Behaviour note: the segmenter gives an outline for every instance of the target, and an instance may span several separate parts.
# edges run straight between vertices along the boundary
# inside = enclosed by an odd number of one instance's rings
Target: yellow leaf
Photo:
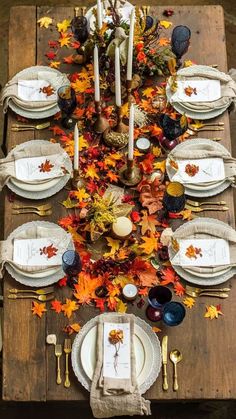
[[[162,160],[164,161],[154,163],[154,166],[153,164],[154,169],[157,169],[161,170],[162,173],[165,173],[166,167],[166,160]]]
[[[155,92],[155,89],[151,88],[153,87],[149,87],[142,91],[143,96],[146,96],[148,98],[152,98],[153,96],[153,94],[151,93]]]
[[[91,80],[87,74],[86,73],[86,77],[82,77],[78,78],[75,82],[71,83],[72,88],[78,93],[84,93],[87,89],[91,87]]]
[[[79,306],[78,308],[77,302],[70,299],[66,298],[66,303],[62,305],[62,311],[64,312],[64,316],[67,316],[67,318],[70,318],[72,314],[72,312],[78,310]]]
[[[120,246],[120,240],[116,240],[111,238],[112,237],[106,237],[107,243],[108,246],[112,248],[111,249],[110,252],[105,253],[104,256],[105,257],[111,257],[115,255],[116,251],[118,251]]]
[[[67,229],[70,234],[71,234],[73,241],[77,243],[78,244],[80,244],[84,242],[84,238],[77,232],[77,228],[75,227],[68,226]]]
[[[71,38],[69,35],[63,32],[62,31],[61,36],[58,41],[60,43],[60,47],[67,46],[65,47],[69,47]]]
[[[127,310],[127,304],[125,303],[123,303],[123,301],[119,299],[118,298],[118,302],[116,308],[116,312],[123,313],[125,313]]]
[[[95,178],[99,179],[99,176],[98,175],[94,164],[90,164],[89,166],[88,164],[85,175],[86,178],[91,177],[93,179]]]
[[[161,329],[155,326],[153,326],[152,329],[153,332],[156,333],[161,332]]]
[[[204,125],[202,121],[196,120],[192,123],[191,122],[191,127],[195,128],[193,129],[198,129],[202,127],[204,126],[202,125]]]
[[[176,74],[176,64],[177,66],[175,58],[170,58],[167,63],[169,71],[172,76]]]
[[[161,22],[160,20],[160,25],[164,27],[166,29],[167,29],[172,26],[172,22],[167,21],[163,20]]]
[[[133,278],[131,278],[121,275],[119,275],[111,282],[116,285],[120,285],[121,288],[124,288],[125,285],[129,283],[133,283],[134,282]]]
[[[191,297],[187,297],[183,300],[183,304],[187,307],[191,309],[194,305],[195,303],[195,299]]]
[[[66,208],[69,209],[73,208],[77,206],[77,204],[76,200],[71,200],[71,199],[69,196],[67,199],[60,203]]]
[[[159,157],[161,154],[161,148],[157,146],[153,146],[152,150],[152,154],[156,157]]]
[[[59,67],[61,63],[60,61],[51,61],[49,65],[51,68],[55,68],[55,69],[59,68]]]
[[[182,219],[185,220],[192,220],[193,218],[192,211],[188,209],[184,209],[186,210],[181,211]]]
[[[82,151],[82,149],[87,148],[88,148],[88,144],[89,145],[87,141],[82,134],[79,138],[79,151]]]
[[[82,188],[77,191],[73,191],[73,196],[75,196],[79,201],[80,202],[81,202],[86,199],[90,197],[90,195],[86,192],[85,188]]]
[[[143,156],[143,152],[142,154],[138,149],[134,149],[134,155],[135,157],[139,157]]]
[[[112,153],[114,154],[110,154],[106,156],[104,160],[104,164],[108,166],[116,167],[117,163],[118,160],[122,159],[122,155],[119,153]]]
[[[121,111],[121,115],[122,117],[126,116],[127,118],[129,111],[129,105],[127,101],[123,106],[122,104]]]
[[[146,234],[147,231],[154,233],[156,232],[156,227],[159,223],[157,220],[157,219],[156,215],[149,215],[147,211],[143,211],[143,213],[141,221],[140,220],[139,225],[141,225],[141,233],[142,235]]]
[[[158,243],[157,238],[152,235],[154,234],[150,234],[150,237],[142,237],[142,241],[143,239],[144,243],[138,246],[143,250],[143,253],[147,254],[151,254],[153,251],[158,249]]]
[[[184,67],[189,67],[195,64],[190,60],[185,60],[184,63]]]
[[[58,32],[63,32],[63,33],[67,31],[67,30],[70,26],[71,25],[71,21],[67,19],[65,19],[61,22],[57,23],[57,28]]]
[[[48,28],[50,24],[51,26],[52,22],[52,18],[48,17],[45,17],[47,16],[41,18],[36,22],[40,24],[40,27]]]
[[[210,318],[211,320],[215,318],[217,319],[219,315],[223,315],[222,311],[221,310],[221,305],[213,306],[215,305],[209,305],[211,306],[206,306],[206,312],[204,316],[206,318]]]

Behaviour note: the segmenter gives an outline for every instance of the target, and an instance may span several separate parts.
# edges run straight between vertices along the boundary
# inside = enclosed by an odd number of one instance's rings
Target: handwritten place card
[[[57,99],[57,94],[55,91],[52,95],[48,96],[39,89],[50,86],[49,82],[44,80],[19,80],[18,83],[18,97],[24,101],[56,101]]]
[[[189,79],[184,81],[180,80],[177,80],[178,87],[176,92],[171,96],[171,102],[186,102],[190,103],[203,102],[208,102],[215,101],[221,98],[221,86],[219,80],[195,80]]]
[[[172,265],[191,266],[195,266],[204,267],[211,266],[230,265],[230,257],[229,244],[226,240],[222,239],[181,239],[177,241],[179,245],[179,250],[171,261]]]
[[[41,180],[45,180],[61,176],[64,174],[63,169],[64,160],[64,156],[56,154],[54,155],[37,157],[25,158],[15,160],[15,174],[17,179],[27,182],[28,181]]]
[[[178,165],[178,169],[176,173],[172,178],[172,181],[176,181],[186,183],[196,184],[208,182],[216,182],[225,179],[225,172],[224,163],[222,158],[206,158],[208,159],[175,160]],[[191,167],[195,166],[196,173],[191,177]]]
[[[103,358],[103,376],[109,378],[126,379],[130,378],[131,374],[130,343],[130,323],[111,323],[105,322],[104,324],[103,347],[104,345]],[[114,364],[116,348],[115,346],[109,342],[109,334],[111,330],[119,330],[119,329],[123,331],[124,338],[122,343],[120,343],[117,361],[117,366],[115,370]]]
[[[51,238],[40,238],[38,239],[15,239],[13,249],[13,261],[17,264],[25,266],[46,266],[61,265],[62,261],[62,249],[58,250],[58,240]]]

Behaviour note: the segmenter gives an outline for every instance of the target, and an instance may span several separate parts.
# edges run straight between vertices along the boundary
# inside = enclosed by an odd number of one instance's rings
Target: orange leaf
[[[172,267],[168,267],[164,269],[163,269],[161,273],[161,285],[168,285],[170,283],[174,283],[178,281],[179,279],[179,278]]]
[[[151,232],[150,237],[147,237],[143,236],[142,239],[144,243],[140,245],[139,246],[145,254],[149,254],[153,253],[154,250],[158,251],[158,242],[156,237],[155,237]]]
[[[133,264],[131,269],[131,273],[137,277],[139,281],[139,285],[143,287],[151,287],[159,282],[157,277],[156,275],[156,271],[151,264],[147,261],[143,260],[140,258],[136,258]]]
[[[94,164],[90,164],[89,166],[88,164],[85,174],[86,179],[88,177],[90,177],[92,179],[96,178],[99,179],[99,176],[98,176],[96,168]]]
[[[85,273],[84,271],[80,272],[78,280],[78,284],[75,284],[75,291],[77,291],[73,294],[80,304],[88,304],[90,303],[92,299],[96,297],[95,293],[95,289],[103,284],[103,279],[100,277],[92,278],[89,273]]]
[[[152,329],[154,333],[162,332],[161,331],[161,329],[155,326],[153,326]]]
[[[62,310],[62,304],[59,300],[55,299],[55,300],[51,302],[51,309],[55,311],[56,313],[60,313]]]
[[[73,301],[70,299],[66,298],[66,303],[62,305],[62,312],[64,312],[64,316],[67,316],[69,319],[71,316],[73,311],[75,311],[79,308],[76,302],[77,301]]]
[[[63,62],[68,64],[72,64],[74,62],[73,55],[72,54],[68,56],[63,58]]]
[[[109,177],[110,182],[114,182],[117,183],[119,179],[119,176],[113,172],[112,171],[108,171],[107,174],[108,179]]]
[[[185,292],[185,289],[182,284],[178,281],[174,284],[174,290],[176,295],[181,296],[183,296]]]
[[[139,289],[138,294],[143,296],[147,296],[148,294],[148,287],[143,288]]]
[[[153,233],[157,232],[156,231],[156,226],[160,224],[159,223],[157,220],[157,219],[156,215],[148,215],[147,211],[142,211],[142,218],[139,224],[140,226],[141,224],[141,234],[144,235],[149,231]]]
[[[67,46],[65,47],[69,47],[70,43],[71,35],[67,33],[61,32],[61,33],[60,37],[58,41],[60,45],[60,47]]]
[[[160,136],[158,135],[162,134],[162,129],[155,124],[151,126],[151,136]]]
[[[70,335],[74,333],[78,333],[80,331],[81,327],[79,323],[72,323],[74,324],[70,324],[66,326],[65,327],[63,330],[66,334],[67,332],[69,336]]]
[[[47,305],[44,303],[38,303],[33,301],[32,304],[32,310],[31,308],[33,315],[36,315],[41,318],[43,314],[43,313],[47,311],[45,307]]]
[[[45,173],[46,172],[50,172],[51,170],[54,166],[55,165],[51,164],[50,160],[48,160],[46,159],[44,163],[43,163],[39,166],[37,167],[41,170],[38,171]]]

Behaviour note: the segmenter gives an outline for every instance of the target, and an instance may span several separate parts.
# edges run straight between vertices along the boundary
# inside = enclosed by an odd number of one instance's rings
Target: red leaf
[[[68,64],[72,64],[74,62],[73,57],[73,55],[69,55],[69,56],[63,58],[63,62]]]
[[[185,289],[182,284],[178,281],[174,284],[174,290],[176,295],[181,296],[183,296],[185,293]]]
[[[54,60],[56,56],[56,53],[52,51],[48,51],[50,52],[45,53],[45,56],[50,60]]]
[[[50,41],[49,39],[48,44],[50,48],[58,48],[59,45],[57,41]]]
[[[75,49],[81,48],[80,47],[80,42],[78,41],[75,41],[71,42],[70,46]]]
[[[161,285],[168,285],[169,283],[173,283],[178,282],[179,278],[172,267],[168,267],[164,269],[163,269],[161,273]]]
[[[63,287],[67,285],[67,277],[66,276],[64,277],[58,281],[58,285],[59,287]]]
[[[60,313],[62,310],[62,304],[59,300],[55,299],[55,300],[51,302],[51,309],[55,311],[56,313]]]
[[[61,136],[62,135],[66,135],[65,131],[60,128],[59,126],[56,125],[52,126],[48,129],[53,132],[53,135],[57,135]]]
[[[98,299],[94,299],[94,301],[97,309],[98,307],[102,313],[103,312],[105,311],[105,300],[106,302],[105,298],[96,298]]]
[[[132,211],[130,214],[131,220],[135,223],[139,222],[141,218],[139,212],[137,211]]]

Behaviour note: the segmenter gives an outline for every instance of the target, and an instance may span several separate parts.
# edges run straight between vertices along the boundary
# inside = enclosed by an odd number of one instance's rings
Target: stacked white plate
[[[188,117],[195,119],[205,120],[217,117],[218,116],[225,112],[229,106],[229,104],[226,105],[220,108],[218,108],[208,111],[199,109],[198,111],[194,111],[194,110],[188,108],[188,104],[185,102],[173,102],[171,101],[173,93],[171,90],[170,85],[168,82],[166,88],[166,93],[168,101],[170,102],[175,109],[175,110],[181,114],[185,114]],[[177,72],[177,83],[178,81],[178,75],[182,80],[183,78],[182,74],[184,71],[184,79],[186,79],[188,75],[191,77],[194,70],[196,66],[194,65],[187,68],[181,69]],[[200,70],[205,71],[207,72],[208,66],[200,65],[198,66],[197,66]],[[216,72],[217,75],[218,70],[216,69],[210,69]]]
[[[51,269],[44,272],[43,271],[31,273],[32,272],[23,272],[14,266],[10,265],[6,262],[5,266],[10,275],[17,281],[22,284],[27,286],[34,287],[44,287],[55,283],[65,275],[63,269],[62,271],[62,266],[54,267]],[[40,226],[48,229],[52,229],[59,228],[57,229],[67,237],[67,233],[60,227],[53,223],[41,221],[35,221],[27,223],[20,226],[11,233],[8,238],[12,242],[17,234],[23,231],[25,231],[33,226]],[[66,250],[73,250],[74,248],[73,241],[71,240]]]
[[[184,279],[189,282],[196,285],[205,286],[212,286],[220,284],[225,282],[234,276],[236,272],[236,267],[224,266],[216,272],[212,273],[196,272],[190,268],[185,268],[176,265],[172,265],[177,274]],[[205,218],[201,217],[201,218],[190,221],[188,222],[193,224],[204,223],[208,223],[214,221],[215,224],[223,225],[225,229],[234,230],[229,225],[223,222],[216,219]],[[198,232],[197,238],[211,238],[215,236],[213,231],[212,234],[207,237],[206,233],[202,234]],[[168,251],[169,251],[170,261],[174,257],[175,253],[171,245],[170,244]],[[172,237],[175,238],[175,234],[185,227],[186,223],[180,227],[174,232]]]
[[[161,368],[161,351],[159,339],[146,322],[138,317],[135,318],[134,338],[134,342],[136,362],[137,381],[140,389],[141,394],[145,393],[157,379]],[[86,390],[90,391],[93,376],[96,364],[96,345],[98,316],[97,316],[86,323],[76,337],[73,343],[71,359],[72,359],[72,367],[79,382],[84,386]],[[105,315],[109,316],[109,312]]]
[[[46,182],[34,184],[30,183],[23,182],[16,178],[10,178],[6,185],[15,193],[25,198],[37,200],[46,198],[51,196],[60,191],[66,184],[71,177],[72,169],[72,164],[70,158],[67,153],[63,151],[65,158],[65,167],[68,173],[60,177],[54,179],[50,179]],[[19,150],[24,149],[33,145],[37,145],[50,144],[47,140],[32,140],[21,144],[15,147],[14,150]],[[14,151],[12,150],[9,155]]]
[[[228,179],[224,179],[217,182],[200,183],[196,184],[192,183],[187,183],[185,184],[183,180],[183,182],[185,189],[186,194],[190,196],[199,197],[207,197],[214,196],[222,192],[230,186],[232,182]],[[179,144],[175,147],[175,151],[189,150],[189,155],[191,158],[192,147],[193,143],[202,146],[203,149],[209,145],[212,144],[212,140],[200,138],[195,139],[187,140]],[[174,173],[170,169],[170,157],[168,157],[166,166],[167,174],[171,182]],[[230,152],[222,145],[217,143],[215,145],[218,149],[220,153],[221,150],[223,155],[227,154],[230,158],[231,156]]]
[[[9,103],[9,107],[17,114],[26,118],[33,119],[41,119],[49,117],[55,115],[60,110],[57,104],[57,100],[55,103],[52,103],[52,106],[48,108],[47,100],[45,103],[46,110],[44,107],[35,109],[34,108],[24,109],[18,106],[14,101],[14,99],[10,99]],[[32,78],[32,73],[35,77],[35,73],[42,71],[50,72],[54,73],[59,76],[63,76],[61,72],[55,69],[49,67],[43,66],[33,66],[28,68],[27,68],[18,73],[15,77],[18,79],[27,80]],[[70,85],[69,80],[64,76],[64,79],[68,81],[63,83]]]

